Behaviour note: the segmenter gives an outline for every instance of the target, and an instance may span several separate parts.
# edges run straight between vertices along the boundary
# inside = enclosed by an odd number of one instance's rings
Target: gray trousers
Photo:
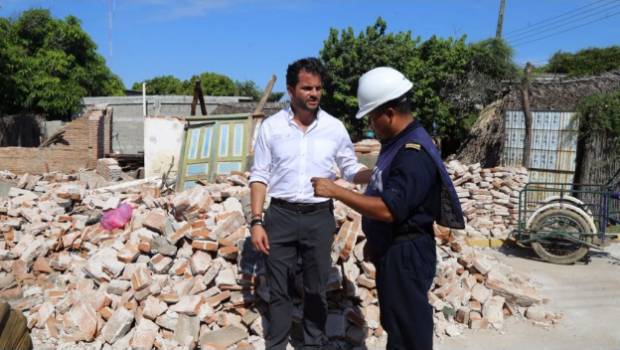
[[[326,343],[325,327],[327,316],[326,288],[331,262],[330,252],[336,225],[331,208],[325,208],[304,214],[272,204],[266,212],[264,220],[269,242],[270,250],[266,260],[267,279],[270,291],[269,313],[270,321],[266,339],[267,349],[286,349],[292,322],[293,305],[292,300],[294,281],[290,278],[295,274],[298,258],[301,258],[303,271],[304,309],[303,326],[304,340],[304,348],[319,349]]]

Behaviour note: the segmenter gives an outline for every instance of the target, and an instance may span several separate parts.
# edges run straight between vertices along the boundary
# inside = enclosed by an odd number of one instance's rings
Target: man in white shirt
[[[319,108],[325,74],[325,69],[317,58],[305,58],[292,63],[287,70],[287,89],[290,99],[290,108],[282,110],[263,121],[256,140],[254,159],[250,179],[252,218],[251,224],[252,242],[255,248],[266,255],[267,277],[270,290],[269,310],[270,322],[266,339],[268,349],[286,349],[291,326],[293,309],[290,292],[292,287],[290,278],[300,256],[302,260],[304,292],[304,316],[303,320],[304,348],[324,348],[327,342],[325,327],[327,316],[326,287],[331,261],[330,252],[336,225],[333,215],[333,204],[331,200],[314,196],[311,178],[320,177],[335,179],[337,166],[346,180],[358,183],[367,183],[370,177],[370,171],[358,163],[350,138],[342,122]],[[264,201],[267,192],[272,199],[263,219]]]

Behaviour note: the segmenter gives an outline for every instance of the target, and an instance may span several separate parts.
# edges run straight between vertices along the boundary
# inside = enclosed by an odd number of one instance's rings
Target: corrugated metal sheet
[[[530,169],[540,172],[537,180],[530,176],[531,181],[546,182],[555,182],[559,180],[572,181],[575,168],[578,128],[577,121],[573,112],[536,111],[532,113],[532,133],[530,157]],[[508,166],[521,166],[525,134],[525,128],[524,115],[522,111],[507,111],[505,115],[505,137],[502,164]]]
[[[559,144],[557,149],[559,150],[576,152],[577,146],[578,135],[578,131],[570,130],[561,130],[559,133]]]
[[[556,152],[558,156],[556,169],[564,171],[569,171],[574,172],[576,168],[576,153],[573,151],[562,151],[560,150]]]
[[[529,170],[529,181],[531,182],[564,184],[573,182],[574,173],[572,172],[544,171],[536,170]],[[528,194],[528,201],[531,201],[532,203],[545,201],[544,200],[551,196],[560,195],[559,191],[544,190],[546,191],[533,191]],[[555,186],[545,185],[540,188],[559,188],[563,186]],[[536,186],[532,186],[534,189]]]

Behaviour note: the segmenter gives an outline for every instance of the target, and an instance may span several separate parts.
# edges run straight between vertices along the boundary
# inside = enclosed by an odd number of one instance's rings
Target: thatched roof
[[[504,130],[503,116],[504,110],[504,100],[498,100],[487,106],[481,111],[479,117],[471,129],[468,136],[464,141],[459,149],[455,154],[455,158],[465,164],[480,163],[484,168],[493,167],[499,165],[503,148]]]
[[[530,88],[530,103],[532,111],[551,111],[570,112],[575,111],[577,103],[584,97],[599,93],[609,92],[620,89],[620,71],[615,71],[602,74],[603,75],[578,78],[568,78],[560,76],[554,77],[545,76],[533,79]],[[510,91],[506,100],[506,110],[522,110],[521,99],[520,83],[515,82],[510,84]]]

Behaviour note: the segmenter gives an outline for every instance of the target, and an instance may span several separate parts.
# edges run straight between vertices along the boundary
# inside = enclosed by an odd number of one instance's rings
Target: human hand
[[[337,190],[339,186],[332,181],[328,179],[324,178],[313,177],[311,180],[314,191],[315,196],[320,197],[330,198],[334,198]]]
[[[252,241],[253,246],[259,251],[269,256],[269,246],[268,237],[266,231],[262,225],[255,225],[250,228],[251,233]]]

